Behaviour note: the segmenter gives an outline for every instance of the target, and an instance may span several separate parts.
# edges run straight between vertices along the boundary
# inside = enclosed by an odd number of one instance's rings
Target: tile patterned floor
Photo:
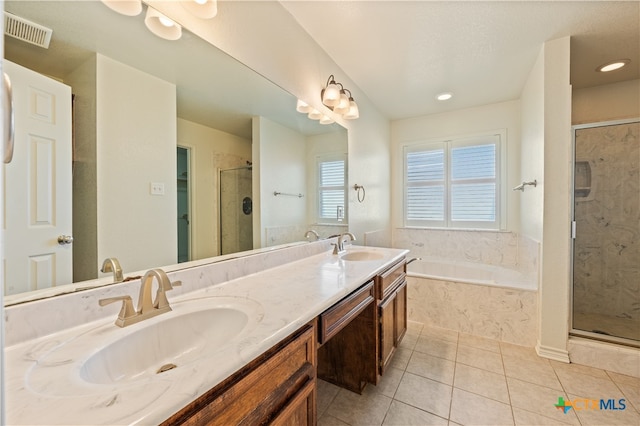
[[[388,370],[378,386],[367,385],[363,394],[358,395],[322,381],[318,385],[318,414],[320,426],[369,425],[629,425],[640,426],[640,379],[584,366],[557,362],[538,357],[533,349],[504,343],[471,335],[410,323],[409,329]],[[554,407],[560,396],[566,401],[577,401],[581,399],[624,399],[626,408],[622,410],[569,410],[566,414]]]

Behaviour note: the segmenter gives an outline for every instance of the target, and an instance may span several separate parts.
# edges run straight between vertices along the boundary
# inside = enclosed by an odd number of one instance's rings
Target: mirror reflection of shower
[[[219,181],[219,189],[220,211],[219,217],[220,237],[220,254],[226,254],[253,249],[253,211],[252,188],[252,163],[248,160],[245,166],[230,169],[220,170]]]
[[[190,232],[191,228],[190,195],[190,149],[183,147],[177,147],[177,239],[178,245],[177,249],[178,257],[178,263],[186,262],[191,260],[191,239]]]

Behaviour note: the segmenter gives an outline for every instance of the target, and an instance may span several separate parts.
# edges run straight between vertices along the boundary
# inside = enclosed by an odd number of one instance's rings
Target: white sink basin
[[[66,395],[100,390],[101,385],[117,385],[137,382],[146,379],[174,374],[190,363],[215,354],[238,342],[258,325],[263,316],[262,306],[257,302],[247,299],[228,297],[211,297],[180,302],[172,304],[173,311],[148,319],[127,327],[119,328],[112,323],[100,326],[57,347],[40,358],[28,377],[29,386],[41,393]]]
[[[359,250],[357,251],[351,251],[341,255],[340,258],[347,261],[367,261],[380,260],[385,256],[382,254],[377,252],[365,250]]]
[[[91,383],[104,384],[135,379],[157,374],[161,371],[180,367],[201,356],[207,349],[214,350],[231,341],[243,331],[248,323],[249,317],[245,312],[229,307],[216,307],[209,309],[199,310],[181,315],[163,318],[164,320],[128,334],[98,351],[85,362],[80,371],[81,378]]]

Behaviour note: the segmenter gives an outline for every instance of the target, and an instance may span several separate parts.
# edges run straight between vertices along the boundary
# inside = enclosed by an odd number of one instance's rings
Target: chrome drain
[[[158,374],[174,369],[178,366],[172,363],[169,363],[162,366],[157,370],[156,374]]]

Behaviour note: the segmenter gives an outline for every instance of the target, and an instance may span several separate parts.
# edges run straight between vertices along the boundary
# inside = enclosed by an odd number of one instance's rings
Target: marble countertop
[[[5,378],[6,420],[8,424],[157,424],[170,416],[324,311],[406,254],[408,250],[353,247],[349,251],[364,250],[381,254],[379,260],[345,261],[329,251],[175,297],[167,296],[175,310],[124,328],[118,328],[113,323],[116,317],[99,320],[7,347],[5,353]],[[246,301],[252,313],[247,331],[222,348],[206,353],[187,363],[165,373],[104,384],[90,383],[82,379],[82,364],[111,341],[177,315],[193,303],[206,304],[207,300]],[[171,279],[189,280],[188,273]]]

